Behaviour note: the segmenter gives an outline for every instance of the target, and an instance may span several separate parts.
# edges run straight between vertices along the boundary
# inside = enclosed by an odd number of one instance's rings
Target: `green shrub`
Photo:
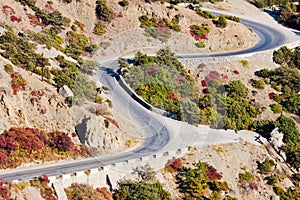
[[[220,15],[218,19],[215,23],[217,27],[224,28],[227,26],[227,22],[225,17],[223,16],[225,15]]]
[[[109,128],[110,122],[106,119],[104,119],[104,123],[106,128]]]
[[[240,18],[235,16],[225,16],[226,19],[240,23],[238,22],[240,22]]]
[[[26,37],[20,37],[14,34],[14,33],[11,28],[9,30],[3,33],[0,37],[0,44],[1,42],[0,49],[2,50],[0,54],[5,58],[9,59],[14,65],[16,65],[21,66],[21,65],[25,66],[25,69],[32,71],[36,68],[39,67],[44,67],[48,65],[49,65],[48,59],[43,57],[41,54],[37,54],[35,51],[35,45],[27,40]]]
[[[110,89],[108,87],[104,86],[102,86],[102,89],[106,91],[110,91]]]
[[[102,104],[103,102],[103,98],[101,96],[97,95],[96,95],[95,99],[95,103]]]
[[[74,103],[74,97],[70,96],[65,99],[65,103],[70,107],[72,107]]]
[[[73,24],[71,27],[71,28],[73,31],[77,31],[77,26]]]
[[[243,66],[244,67],[249,67],[249,61],[245,60],[241,60],[239,61]]]
[[[210,13],[211,12],[201,10],[200,6],[199,8],[197,8],[196,12],[198,15],[207,19],[217,19],[215,18],[217,17]]]
[[[113,106],[112,101],[110,99],[106,99],[105,102],[108,103],[109,107],[112,108]]]
[[[197,25],[192,25],[188,28],[190,28],[190,32],[193,37],[195,38],[195,40],[199,41],[201,39],[207,39],[207,36],[210,31],[210,29],[207,24],[202,24],[201,26]]]
[[[254,180],[254,175],[250,172],[246,172],[244,173],[239,173],[239,179],[242,180],[248,181],[253,180]]]
[[[15,1],[19,2],[24,5],[27,5],[32,8],[33,7],[35,7],[35,4],[37,0],[17,0]]]
[[[179,25],[180,15],[179,16],[178,14],[174,16],[171,21],[172,23],[177,25],[178,23]]]
[[[206,46],[204,42],[200,41],[196,43],[196,46],[199,48],[205,48],[205,46]]]
[[[129,1],[127,0],[123,0],[118,3],[118,4],[122,6],[123,7],[125,7],[129,5]]]
[[[109,7],[108,6],[106,0],[97,0],[96,3],[96,14],[98,19],[103,21],[110,22],[113,18],[113,12],[111,8]]]
[[[279,182],[278,178],[274,175],[270,175],[272,176],[269,176],[263,179],[266,180],[267,180],[267,184],[269,185],[273,185]]]
[[[104,35],[102,34],[106,33],[106,28],[105,24],[100,23],[96,23],[98,24],[95,24],[93,31],[94,34],[97,35]]]
[[[228,97],[230,97],[237,101],[240,100],[244,99],[248,97],[248,90],[246,86],[239,80],[232,80],[234,81],[229,81],[225,88],[225,89],[228,93]]]
[[[262,174],[267,174],[272,171],[272,167],[276,165],[275,164],[274,160],[269,159],[271,158],[266,158],[263,162],[258,165],[259,172]]]
[[[14,72],[14,70],[13,66],[9,64],[5,64],[4,67],[4,71],[5,69],[6,73],[10,74]]]
[[[82,32],[83,31],[84,31],[85,26],[84,25],[83,23],[77,20],[75,20],[74,24],[78,26]]]
[[[63,0],[63,2],[67,3],[71,3],[73,1],[71,0]]]
[[[261,80],[250,79],[250,82],[253,87],[259,89],[264,89],[265,87],[265,85],[263,81]]]
[[[269,105],[271,109],[274,113],[278,114],[282,112],[282,109],[280,105],[275,103]]]
[[[60,50],[62,49],[61,45],[65,42],[64,41],[60,36],[59,37],[53,29],[52,30],[48,29],[49,30],[46,30],[42,33],[38,33],[31,31],[28,32],[28,37],[32,40],[36,42],[41,44],[45,44],[49,50],[52,46],[53,47],[57,49]]]
[[[71,22],[70,18],[68,18],[62,15],[62,13],[57,10],[52,11],[54,12],[48,13],[47,13],[41,10],[40,9],[37,13],[36,11],[36,16],[39,18],[41,18],[43,24],[47,25],[60,26],[69,27],[70,22]]]
[[[97,67],[101,66],[100,65],[97,61],[88,60],[84,60],[82,64],[81,64],[79,69],[82,73],[92,76],[96,74]]]
[[[115,191],[113,199],[117,200],[132,199],[142,199],[165,200],[169,200],[171,199],[171,195],[165,190],[164,190],[162,185],[158,182],[151,182],[139,181],[125,180],[118,183],[119,186],[117,190]]]

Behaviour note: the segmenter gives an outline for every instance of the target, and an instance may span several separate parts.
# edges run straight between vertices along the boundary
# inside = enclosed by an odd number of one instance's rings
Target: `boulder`
[[[279,131],[278,127],[277,127],[269,134],[271,135],[270,139],[270,143],[273,145],[276,150],[277,151],[279,152],[281,148],[284,143],[283,142],[283,138],[284,134],[280,132]]]
[[[70,88],[67,86],[66,85],[62,86],[59,90],[59,94],[63,97],[65,98],[69,97],[73,97],[74,95]]]
[[[108,129],[102,126],[103,122],[101,118],[94,116],[87,116],[82,119],[81,123],[77,124],[75,128],[79,138],[82,143],[90,147],[92,147],[96,148],[100,150],[117,151],[120,147],[122,143],[118,133],[116,133],[113,126],[111,128],[113,129]]]

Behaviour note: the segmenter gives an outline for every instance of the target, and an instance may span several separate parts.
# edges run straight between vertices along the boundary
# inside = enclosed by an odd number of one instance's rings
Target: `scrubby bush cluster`
[[[114,14],[112,10],[107,4],[106,0],[97,0],[96,3],[96,14],[99,20],[101,20],[107,22],[111,22],[114,17]]]
[[[285,46],[282,47],[276,51],[273,52],[273,61],[278,64],[286,66],[288,66],[291,68],[296,68],[300,69],[300,49],[298,48],[297,48],[294,50],[292,50],[288,48]]]
[[[253,87],[258,89],[262,89],[261,90],[265,88],[265,85],[263,81],[262,80],[250,79],[250,82]]]
[[[94,44],[90,44],[87,37],[83,34],[78,33],[74,31],[68,31],[67,34],[67,45],[64,51],[66,54],[67,55],[77,60],[81,61],[81,60],[80,56],[84,53],[86,52],[90,53],[94,51],[97,47],[98,46]]]
[[[221,28],[225,28],[227,25],[228,24],[224,15],[220,15],[218,18],[218,20],[214,21],[214,22],[216,26]]]
[[[259,173],[263,174],[267,174],[271,172],[272,172],[272,168],[276,165],[275,164],[274,160],[270,159],[271,158],[266,158],[261,164],[260,162],[258,166],[259,172]]]
[[[224,17],[229,20],[234,21],[239,23],[240,22],[240,18],[235,16],[231,16],[225,15]]]
[[[8,184],[7,186],[1,178],[0,179],[0,199],[11,200],[12,200],[11,193],[9,190]],[[1,158],[2,154],[1,156],[1,150],[0,153],[0,161],[1,163]]]
[[[64,43],[64,40],[59,36],[57,34],[56,30],[53,28],[49,29],[48,29],[40,33],[32,32],[34,31],[29,31],[27,36],[28,36],[29,40],[30,38],[31,40],[41,44],[45,44],[49,50],[52,46],[53,47],[59,50],[60,50],[64,49],[60,46]]]
[[[22,75],[16,72],[14,72],[10,75],[11,77],[11,86],[13,90],[13,94],[16,95],[17,95],[17,92],[21,90],[24,91],[26,86],[26,81],[22,76]]]
[[[205,91],[205,95],[199,99],[199,103],[201,118],[201,123],[210,125],[214,127],[221,128],[237,130],[247,129],[253,123],[253,118],[257,117],[260,112],[260,108],[253,105],[248,102],[248,90],[242,82],[238,81],[229,81],[228,84],[222,85],[219,81],[215,80],[208,83],[208,87]]]
[[[286,160],[290,165],[296,169],[300,168],[300,158],[298,155],[300,151],[300,145],[299,147],[300,137],[300,133],[297,128],[295,121],[291,118],[290,118],[283,115],[276,120],[275,121],[267,120],[256,121],[256,122],[252,124],[250,128],[258,132],[264,134],[262,135],[269,139],[271,131],[276,127],[278,127],[280,131],[284,134],[283,140],[284,144],[282,148],[282,149],[285,153],[287,158]]]
[[[245,191],[254,190],[258,190],[258,187],[256,182],[255,179],[254,175],[250,172],[246,172],[244,173],[239,173],[239,183],[243,189],[247,190]]]
[[[298,94],[300,90],[299,91],[300,81],[300,75],[297,69],[295,69],[285,66],[284,66],[271,70],[263,69],[257,72],[256,71],[256,75],[261,77],[265,79],[265,83],[267,81],[274,89],[278,90],[282,93],[280,94],[275,94],[274,96],[274,100],[281,104],[287,111],[294,113],[298,115],[300,114],[298,107],[299,101],[299,96]]]
[[[115,200],[132,199],[148,199],[167,200],[171,200],[171,196],[170,193],[163,189],[161,183],[157,182],[146,182],[142,180],[140,181],[125,180],[118,183],[119,187],[115,192],[113,196]]]
[[[26,69],[31,68],[40,67],[47,65],[48,60],[46,59],[40,54],[35,53],[34,45],[28,41],[25,37],[20,37],[14,34],[13,30],[9,28],[9,30],[3,33],[0,38],[0,47],[3,51],[2,50],[1,55],[5,58],[9,59],[14,64],[20,66],[24,66],[25,68]]]
[[[278,114],[282,112],[282,109],[280,105],[275,103],[269,105],[271,109],[274,113]]]
[[[143,15],[139,17],[139,21],[141,22],[140,27],[145,29],[162,28],[166,29],[163,31],[168,31],[168,29],[171,29],[175,31],[179,31],[181,30],[179,24],[178,26],[180,17],[181,16],[177,15],[171,20],[171,23],[167,18],[163,18],[159,20],[155,17],[151,17],[151,18],[146,15]]]
[[[75,63],[72,62],[67,60],[62,56],[57,56],[56,59],[60,64],[61,69],[63,70],[55,69],[54,69],[50,72],[55,75],[54,80],[56,84],[56,87],[59,88],[63,86],[63,85],[67,85],[74,93],[74,95],[80,98],[85,98],[94,102],[97,91],[96,90],[96,84],[88,78],[87,74],[91,75],[94,73],[95,67],[96,66],[94,62],[89,63],[91,62],[88,61],[84,62],[84,64],[81,69],[85,74],[79,71]]]
[[[48,176],[45,174],[41,175],[41,176],[34,180],[30,180],[30,186],[33,187],[37,188],[40,192],[41,196],[45,199],[50,200],[58,200],[58,198],[56,194],[54,189],[48,186],[49,182]]]
[[[200,199],[205,198],[209,196],[214,199],[213,196],[217,196],[220,200],[220,192],[225,192],[226,194],[229,190],[228,184],[225,182],[220,182],[222,175],[212,166],[206,163],[200,161],[196,163],[193,163],[193,167],[184,167],[178,170],[176,177],[177,182],[179,190],[184,196],[184,199]]]
[[[207,11],[203,11],[199,6],[196,10],[196,13],[200,16],[205,18],[206,19],[216,19],[216,16]]]
[[[178,171],[177,170],[183,167],[181,158],[173,158],[169,160],[168,159],[167,165],[166,163],[165,167],[170,173],[174,173]]]
[[[65,188],[65,192],[69,200],[79,200],[77,199],[88,200],[90,199],[95,200],[99,200],[103,199],[108,200],[113,200],[111,192],[109,191],[105,188],[98,188],[94,189],[92,186],[83,184],[73,183],[72,185],[67,188]]]
[[[38,160],[47,161],[61,158],[65,158],[68,156],[76,156],[80,155],[81,150],[75,146],[67,134],[62,132],[53,132],[47,133],[43,131],[38,129],[28,128],[10,128],[12,129],[3,132],[0,136],[0,169],[10,168],[14,168],[22,164],[22,163],[31,162]]]
[[[104,35],[102,34],[106,33],[106,28],[105,24],[101,23],[96,23],[94,27],[93,32],[95,35]]]
[[[296,0],[271,0],[266,1],[262,0],[257,0],[253,2],[257,7],[261,8],[275,5],[280,6],[280,10],[279,13],[274,13],[278,15],[279,15],[280,23],[288,27],[300,30],[300,14],[299,16],[300,10],[300,4],[295,4]]]
[[[197,25],[192,25],[188,28],[190,28],[190,33],[195,39],[195,40],[199,41],[199,40],[203,39],[207,40],[208,38],[208,34],[210,31],[210,29],[208,25],[206,24],[202,24],[201,26]]]
[[[176,115],[178,119],[194,124],[199,122],[199,109],[196,103],[198,94],[191,76],[185,71],[183,66],[177,59],[169,48],[158,50],[156,57],[148,56],[139,52],[135,55],[134,61],[135,63],[133,67],[129,69],[131,71],[123,76],[129,84],[137,93],[139,95],[152,105],[170,112]]]

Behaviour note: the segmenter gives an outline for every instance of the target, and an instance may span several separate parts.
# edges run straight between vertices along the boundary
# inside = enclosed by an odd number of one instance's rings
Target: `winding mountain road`
[[[28,180],[46,173],[49,176],[55,176],[85,170],[140,157],[169,149],[174,149],[194,144],[205,144],[226,143],[237,139],[242,136],[229,135],[225,130],[215,130],[204,127],[198,127],[164,117],[158,114],[151,112],[132,99],[119,85],[114,77],[114,71],[117,65],[117,59],[103,64],[98,73],[99,80],[103,85],[107,85],[111,90],[109,94],[113,102],[115,108],[122,112],[126,117],[138,125],[144,130],[145,134],[143,138],[143,142],[138,148],[128,152],[119,153],[115,155],[98,157],[69,161],[63,161],[51,164],[47,164],[39,166],[2,171],[0,171],[0,176],[4,181],[21,180]],[[239,51],[215,54],[195,55],[178,55],[179,58],[214,57],[240,55],[247,53],[253,53],[272,49],[283,45],[286,39],[285,34],[271,27],[247,20],[241,20],[241,22],[254,31],[259,38],[258,43],[251,48]],[[250,139],[254,137],[252,134]]]

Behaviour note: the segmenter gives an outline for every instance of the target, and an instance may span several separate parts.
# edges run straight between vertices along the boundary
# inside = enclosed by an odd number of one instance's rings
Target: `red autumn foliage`
[[[0,166],[6,163],[9,159],[9,158],[6,153],[5,151],[0,149]]]
[[[102,193],[102,197],[103,196],[105,200],[113,200],[113,196],[111,192],[110,191],[109,192],[107,188],[103,187],[101,188],[97,188],[96,191],[100,193],[101,195]]]
[[[50,4],[46,3],[45,6],[46,9],[51,10],[55,10],[53,8]]]
[[[122,18],[123,16],[124,15],[120,12],[118,13],[116,13],[114,14],[116,18]]]
[[[18,23],[22,21],[20,17],[17,17],[13,15],[11,17],[10,15],[10,20],[13,22],[18,22]]]
[[[13,94],[16,95],[18,91],[23,90],[25,90],[26,82],[26,81],[22,76],[22,75],[16,72],[15,72],[11,74],[11,86],[13,90]]]
[[[28,12],[27,15],[28,19],[29,17],[30,23],[31,25],[36,26],[44,26],[39,20],[37,16],[29,14]]]
[[[221,78],[221,74],[220,76],[219,72],[215,71],[210,71],[209,73],[205,78],[206,83],[209,84],[211,81],[216,80],[220,80]]]
[[[228,79],[228,75],[224,74],[221,74],[221,77],[224,79]]]
[[[169,30],[164,24],[160,24],[160,22],[156,27],[156,29],[163,32],[164,34],[168,34]]]
[[[274,92],[270,92],[268,95],[270,100],[273,100],[275,95],[275,93]]]
[[[71,137],[77,137],[77,135],[74,131],[71,135],[73,136]]]
[[[40,114],[46,114],[47,110],[46,108],[42,108],[41,110],[40,108]]]
[[[177,98],[177,96],[175,92],[174,91],[173,89],[167,96],[167,99],[176,100]]]
[[[12,128],[8,131],[4,131],[0,136],[0,141],[5,141],[7,142],[4,148],[5,149],[11,151],[16,149],[16,147],[21,148],[25,150],[31,151],[35,151],[40,149],[44,147],[44,142],[40,140],[39,139],[36,134],[31,130],[33,129],[16,128]],[[17,147],[9,146],[9,143],[11,143]]]
[[[255,181],[253,180],[251,181],[249,181],[249,188],[252,190],[256,190],[257,192],[258,188],[258,187]]]
[[[217,172],[216,168],[215,168],[212,166],[208,166],[207,174],[209,181],[221,180],[222,176],[219,172]]]
[[[12,200],[10,191],[9,190],[7,186],[3,184],[2,185],[1,187],[0,185],[0,199],[11,200]]]
[[[120,129],[120,128],[116,120],[115,120],[110,117],[104,116],[104,118],[105,118],[110,122],[116,126],[116,127]]]
[[[196,41],[200,41],[201,39],[204,40],[208,40],[208,31],[207,33],[202,35],[197,35],[196,32],[195,34],[193,30],[190,30],[190,36],[191,34],[192,38],[193,36]]]
[[[156,69],[156,65],[154,64],[150,67],[152,68],[150,68],[145,72],[148,72],[146,73],[150,75],[155,73],[159,71]]]
[[[74,145],[69,137],[65,133],[61,132],[55,132],[47,134],[45,132],[38,129],[28,128],[12,128],[9,130],[7,130],[0,134],[0,168],[15,167],[21,164],[19,161],[13,161],[9,158],[12,156],[18,155],[21,149],[22,155],[23,156],[29,157],[31,154],[46,148],[48,146],[59,150],[60,151],[68,151],[73,150]]]
[[[207,87],[208,86],[205,80],[201,80],[201,83],[202,87]]]
[[[32,96],[30,100],[31,104],[35,105],[35,103],[38,105],[40,105],[41,98],[43,97],[45,93],[41,90],[34,90],[30,93],[31,95]]]
[[[173,157],[172,159],[168,160],[167,164],[165,166],[167,170],[171,173],[175,173],[178,169],[182,168],[182,162],[181,158],[177,158]]]
[[[42,174],[39,178],[38,176],[38,180],[41,182],[43,182],[47,184],[50,183],[48,176],[46,174]]]
[[[3,13],[8,16],[9,15],[14,15],[15,13],[14,9],[11,7],[7,5],[4,5],[2,8]]]
[[[52,147],[56,148],[60,151],[64,151],[64,152],[72,150],[74,147],[74,145],[72,141],[69,136],[65,133],[57,131],[56,132],[52,132],[48,134],[48,136],[50,139],[50,141],[49,146]]]
[[[238,70],[234,70],[233,73],[237,75],[239,75],[240,74]]]

